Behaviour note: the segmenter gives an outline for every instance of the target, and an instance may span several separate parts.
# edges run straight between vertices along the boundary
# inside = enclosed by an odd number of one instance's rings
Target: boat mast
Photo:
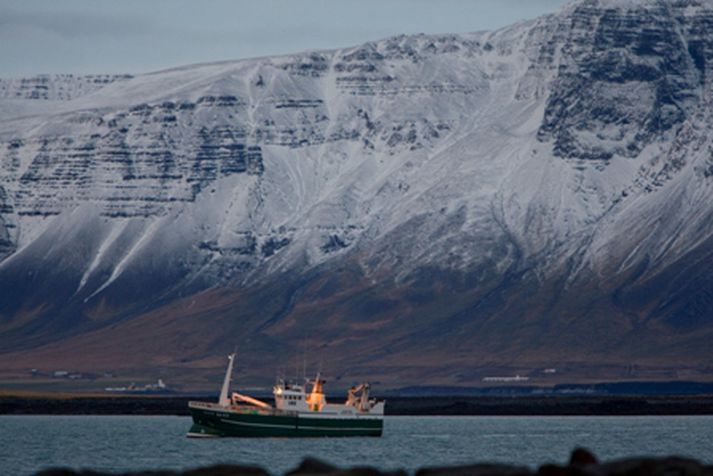
[[[233,353],[228,356],[229,362],[227,370],[224,379],[219,399],[219,405],[221,406],[228,407],[230,404],[229,393],[233,364],[236,354],[237,353]]]

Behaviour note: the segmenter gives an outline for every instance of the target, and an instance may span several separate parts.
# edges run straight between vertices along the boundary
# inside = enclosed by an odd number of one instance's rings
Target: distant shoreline
[[[687,396],[658,396],[491,396],[387,397],[386,414],[422,416],[432,415],[517,416],[565,416],[620,415],[624,416],[647,415],[713,415],[713,395]],[[0,394],[0,415],[166,415],[189,416],[187,404],[190,400],[213,400],[216,398],[175,395],[127,395],[35,394],[23,393],[13,394],[6,392]]]

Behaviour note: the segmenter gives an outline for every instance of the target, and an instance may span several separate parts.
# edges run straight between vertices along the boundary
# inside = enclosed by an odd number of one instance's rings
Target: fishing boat
[[[234,391],[229,395],[233,364],[236,354],[231,354],[218,402],[190,401],[188,405],[194,423],[186,436],[193,437],[346,437],[365,436],[378,437],[382,435],[385,402],[369,398],[369,384],[365,383],[351,388],[344,403],[327,403],[324,391],[325,382],[318,373],[316,378],[301,385],[279,380],[273,388],[274,405]]]

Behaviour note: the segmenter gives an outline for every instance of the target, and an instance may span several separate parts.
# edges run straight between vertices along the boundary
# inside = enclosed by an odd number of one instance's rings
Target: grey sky
[[[402,33],[454,33],[492,29],[557,10],[566,0],[253,0],[0,0],[0,76],[17,76],[40,73],[60,73],[145,72],[179,65],[347,46]]]

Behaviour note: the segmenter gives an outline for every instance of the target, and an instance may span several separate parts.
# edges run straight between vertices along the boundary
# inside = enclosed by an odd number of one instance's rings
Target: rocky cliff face
[[[76,368],[81,361],[73,349],[108,355],[94,366],[111,368],[119,358],[131,370],[167,368],[180,372],[219,365],[216,355],[237,343],[261,355],[278,344],[288,353],[305,342],[334,364],[333,373],[347,377],[364,373],[392,382],[420,378],[439,383],[474,384],[491,372],[539,372],[543,367],[565,369],[562,378],[711,378],[709,339],[713,336],[711,263],[713,210],[713,145],[710,141],[713,4],[703,0],[587,0],[572,3],[558,13],[491,33],[442,36],[401,36],[342,50],[187,67],[139,76],[45,77],[0,82],[0,288],[0,343],[22,365],[59,355]],[[280,365],[275,355],[255,367]]]

